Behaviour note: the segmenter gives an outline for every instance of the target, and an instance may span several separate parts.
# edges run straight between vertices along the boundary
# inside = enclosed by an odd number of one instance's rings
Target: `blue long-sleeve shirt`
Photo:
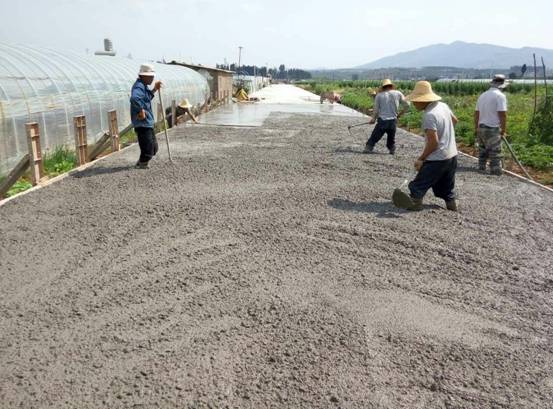
[[[154,128],[154,118],[151,101],[154,99],[154,92],[149,89],[139,77],[134,84],[131,91],[130,103],[131,119],[134,128],[141,127],[150,128]],[[143,120],[138,119],[138,115],[143,108],[146,114],[146,118]]]

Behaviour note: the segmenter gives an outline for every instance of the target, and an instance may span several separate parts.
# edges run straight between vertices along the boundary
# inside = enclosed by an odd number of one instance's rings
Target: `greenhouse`
[[[28,150],[26,137],[25,124],[29,122],[38,122],[40,129],[42,147],[44,151],[60,145],[70,145],[74,143],[73,116],[86,115],[88,143],[92,143],[108,130],[108,112],[116,109],[120,131],[130,123],[129,100],[131,87],[136,78],[141,61],[107,56],[91,56],[40,48],[0,43],[0,175],[5,175]],[[186,98],[193,105],[204,104],[210,92],[206,79],[198,73],[186,67],[161,64],[154,64],[158,79],[164,82],[162,93],[165,107],[169,107],[173,99],[178,102]]]

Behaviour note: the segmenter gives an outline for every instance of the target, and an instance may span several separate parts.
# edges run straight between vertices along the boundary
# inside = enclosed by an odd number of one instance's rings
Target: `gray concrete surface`
[[[471,161],[461,157],[457,180],[461,212],[447,212],[440,201],[428,197],[423,212],[410,213],[394,209],[389,200],[393,189],[408,175],[423,140],[400,131],[397,156],[389,156],[382,143],[373,156],[360,154],[366,135],[359,127],[349,136],[346,125],[360,121],[358,117],[271,113],[261,127],[183,126],[171,131],[174,165],[168,163],[164,144],[148,171],[132,169],[139,151],[135,148],[112,156],[93,167],[53,185],[14,200],[0,208],[0,408],[259,408],[263,407],[368,408],[553,408],[553,285],[552,262],[553,203],[551,194],[508,177],[498,178],[477,174]]]

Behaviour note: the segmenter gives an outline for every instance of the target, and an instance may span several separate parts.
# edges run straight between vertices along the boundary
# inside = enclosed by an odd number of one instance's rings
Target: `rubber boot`
[[[149,166],[148,162],[142,162],[138,161],[135,166],[136,169],[148,169],[149,167]]]
[[[500,176],[504,173],[503,172],[502,168],[498,167],[500,168],[492,168],[490,171],[490,173],[491,175]]]
[[[457,203],[455,199],[454,199],[450,201],[446,201],[446,206],[447,210],[454,211],[458,211],[458,208]]]
[[[367,143],[364,149],[363,153],[373,153],[374,149],[374,145],[368,144]]]

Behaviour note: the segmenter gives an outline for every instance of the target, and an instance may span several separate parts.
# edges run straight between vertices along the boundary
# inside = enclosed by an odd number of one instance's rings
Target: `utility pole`
[[[241,66],[241,54],[243,47],[244,46],[239,46],[238,49],[239,49],[238,64],[238,72]]]

